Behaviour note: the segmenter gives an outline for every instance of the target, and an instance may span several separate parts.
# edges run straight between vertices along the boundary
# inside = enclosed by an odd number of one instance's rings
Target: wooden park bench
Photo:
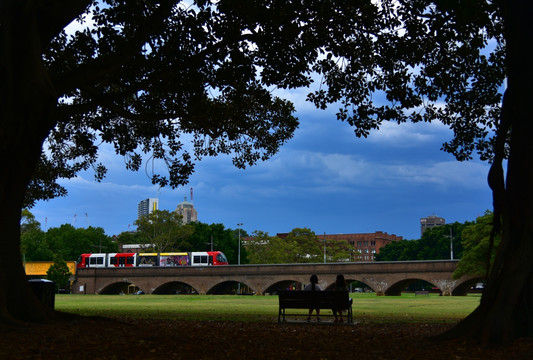
[[[352,308],[353,299],[349,298],[349,291],[278,291],[279,301],[279,305],[278,322],[285,321],[286,309],[330,309],[347,310],[347,323],[353,323]],[[334,316],[332,315],[325,315],[321,314],[321,316]]]

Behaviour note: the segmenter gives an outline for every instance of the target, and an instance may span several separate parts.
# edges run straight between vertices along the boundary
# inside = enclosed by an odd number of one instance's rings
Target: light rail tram
[[[220,251],[208,251],[206,252],[178,252],[156,253],[89,253],[81,254],[77,261],[77,268],[102,268],[125,267],[167,267],[190,266],[208,266],[229,265],[226,256]]]

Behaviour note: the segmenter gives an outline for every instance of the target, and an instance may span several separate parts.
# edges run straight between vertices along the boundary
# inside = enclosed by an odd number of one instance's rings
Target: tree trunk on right
[[[503,10],[507,51],[506,58],[506,68],[508,85],[502,108],[502,123],[509,122],[511,131],[510,153],[508,163],[505,186],[501,193],[501,205],[498,201],[499,193],[495,192],[495,214],[498,213],[496,206],[500,208],[502,227],[502,241],[497,253],[495,261],[479,306],[474,312],[443,336],[443,338],[472,337],[484,343],[501,343],[508,344],[519,337],[533,336],[533,108],[530,104],[533,100],[533,53],[533,28],[530,23],[533,16],[533,1],[503,1]]]

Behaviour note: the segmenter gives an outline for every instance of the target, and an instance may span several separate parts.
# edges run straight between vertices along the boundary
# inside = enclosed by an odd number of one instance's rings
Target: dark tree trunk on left
[[[29,288],[23,267],[20,249],[20,216],[26,189],[39,158],[43,142],[54,125],[55,120],[53,112],[56,107],[57,99],[41,59],[42,52],[38,27],[37,12],[30,7],[21,5],[22,1],[3,2],[0,14],[1,37],[0,42],[0,162],[2,169],[0,176],[0,228],[2,232],[0,239],[0,323],[17,323],[23,321],[44,321],[54,318],[54,313],[40,303]]]

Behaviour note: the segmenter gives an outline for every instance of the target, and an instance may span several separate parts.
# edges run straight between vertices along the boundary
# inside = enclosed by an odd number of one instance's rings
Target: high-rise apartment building
[[[144,216],[147,216],[155,210],[158,210],[158,198],[147,198],[149,199],[142,200],[138,205],[138,219],[139,219]]]
[[[425,231],[426,230],[433,227],[437,226],[441,226],[445,225],[445,219],[437,216],[435,215],[430,215],[430,216],[423,218],[420,219],[421,237]]]
[[[186,224],[192,222],[197,222],[198,220],[197,216],[197,212],[192,203],[187,201],[187,197],[185,197],[183,202],[182,202],[177,205],[176,212],[181,215],[183,216],[183,223]]]

